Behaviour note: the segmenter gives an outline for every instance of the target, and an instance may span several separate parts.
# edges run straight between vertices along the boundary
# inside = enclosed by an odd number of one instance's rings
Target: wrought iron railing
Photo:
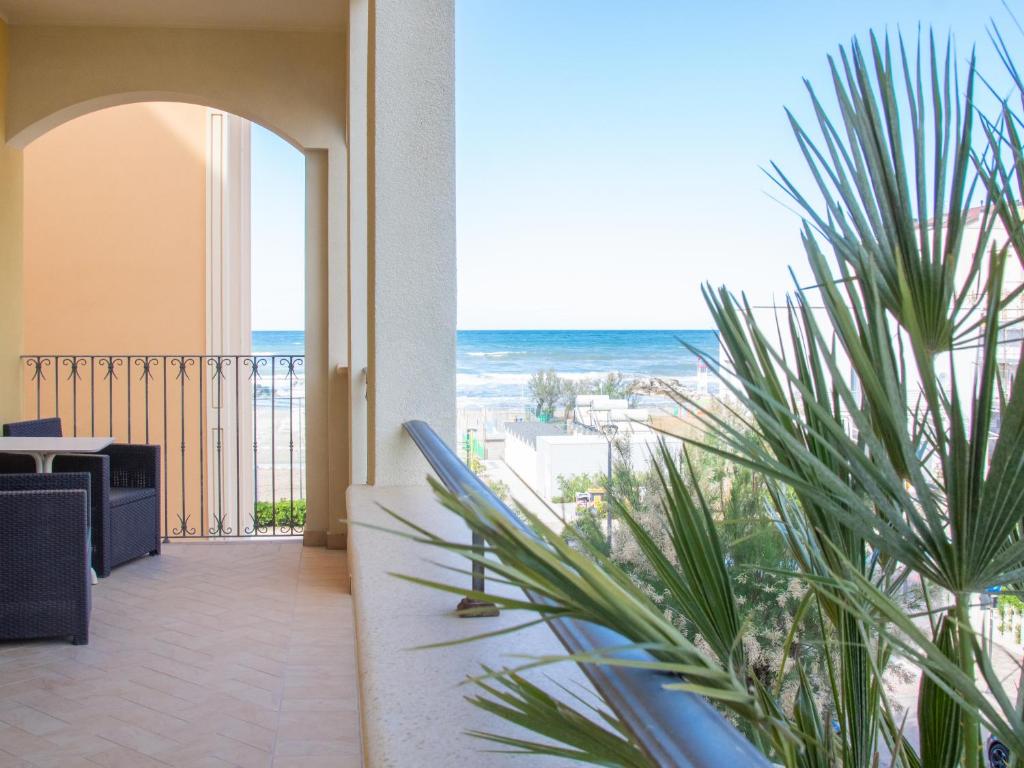
[[[664,690],[670,678],[659,672],[622,666],[580,664],[581,668],[607,704],[630,730],[638,743],[655,765],[669,767],[718,768],[722,766],[743,766],[753,768],[768,768],[770,763],[745,737],[702,697],[689,693]],[[461,461],[428,424],[421,421],[409,421],[404,426],[445,487],[461,498],[488,504],[501,512],[512,522],[533,535],[517,516]],[[547,622],[569,653],[574,655],[632,646],[627,638],[607,628],[573,619],[559,618]],[[616,654],[621,659],[655,661],[645,651],[633,650]],[[483,573],[473,570],[473,591],[483,590]],[[526,595],[531,601],[543,603],[547,599],[526,589]]]
[[[23,356],[25,417],[61,417],[65,435],[110,435],[120,442],[154,443],[162,446],[164,539],[302,535],[305,520],[305,359],[303,355],[91,355],[51,354]]]

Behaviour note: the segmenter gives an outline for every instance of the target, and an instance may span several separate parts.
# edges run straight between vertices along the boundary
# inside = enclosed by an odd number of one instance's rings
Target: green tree
[[[577,403],[578,396],[586,393],[587,384],[586,380],[576,380],[560,378],[560,390],[559,401],[564,409],[564,418],[567,422],[572,419]]]
[[[534,401],[535,409],[535,415],[539,417],[552,415],[559,400],[562,389],[562,381],[553,369],[539,370],[531,376],[528,385],[529,390]]]
[[[605,395],[611,398],[626,400],[630,408],[636,406],[639,401],[639,394],[636,390],[637,383],[635,379],[628,378],[619,372],[610,372],[603,379],[599,379],[590,383],[588,393]]]

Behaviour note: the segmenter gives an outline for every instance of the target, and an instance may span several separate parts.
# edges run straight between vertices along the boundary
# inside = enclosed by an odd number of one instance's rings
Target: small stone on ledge
[[[500,615],[499,608],[493,603],[478,600],[467,597],[461,600],[457,607],[456,614],[461,618],[496,617]]]

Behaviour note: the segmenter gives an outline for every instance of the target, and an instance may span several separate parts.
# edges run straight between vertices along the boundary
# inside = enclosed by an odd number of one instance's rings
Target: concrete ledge
[[[442,649],[412,650],[415,646],[461,638],[518,624],[529,618],[525,613],[507,612],[496,618],[463,619],[453,615],[459,597],[410,584],[387,574],[392,571],[460,584],[469,580],[437,568],[428,561],[464,567],[459,558],[403,538],[367,528],[364,523],[399,528],[380,506],[387,507],[432,531],[453,539],[468,538],[468,530],[455,516],[436,503],[428,487],[350,487],[347,505],[351,516],[349,559],[355,612],[364,759],[368,767],[419,768],[426,766],[477,766],[522,768],[531,761],[520,756],[485,753],[498,746],[464,735],[468,729],[529,736],[463,700],[474,688],[460,685],[467,675],[477,673],[483,665],[498,667],[523,663],[512,654],[539,655],[563,652],[562,646],[546,626],[540,625],[518,633]],[[577,691],[592,689],[577,665],[562,664],[533,672],[531,679],[549,689],[548,678]],[[544,766],[570,765],[547,757]]]

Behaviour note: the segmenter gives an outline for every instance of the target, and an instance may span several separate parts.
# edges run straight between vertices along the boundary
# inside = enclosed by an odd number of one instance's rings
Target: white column
[[[423,482],[428,468],[401,426],[408,419],[426,419],[445,440],[455,434],[455,354],[456,336],[454,45],[454,0],[376,0],[372,6],[369,110],[371,115],[370,193],[370,371],[374,482],[378,485],[398,485]]]
[[[305,219],[306,243],[305,280],[306,474],[307,520],[303,543],[313,546],[325,545],[328,523],[329,485],[328,469],[329,465],[328,355],[329,347],[328,301],[329,295],[328,226],[328,150],[316,149],[305,151],[306,179],[306,215]]]
[[[206,353],[213,355],[243,355],[251,353],[251,284],[250,207],[251,181],[250,122],[235,115],[212,109],[207,114],[207,204]],[[248,459],[240,464],[235,459],[234,445],[250,446],[252,442],[251,391],[244,368],[232,361],[223,368],[223,386],[219,392],[209,369],[203,372],[207,383],[207,491],[208,507],[205,521],[208,527],[218,509],[222,511],[226,526],[235,532],[251,527],[250,517],[253,501],[253,478]],[[235,376],[241,377],[237,404],[235,400]],[[222,448],[219,458],[215,449],[219,442]]]
[[[348,108],[346,112],[347,184],[349,221],[348,234],[348,277],[350,289],[348,346],[349,380],[348,422],[349,428],[349,463],[351,482],[358,485],[368,483],[370,476],[370,419],[368,369],[369,363],[369,289],[369,273],[370,193],[368,131],[371,124],[369,111],[370,79],[370,0],[350,0],[348,31]]]

